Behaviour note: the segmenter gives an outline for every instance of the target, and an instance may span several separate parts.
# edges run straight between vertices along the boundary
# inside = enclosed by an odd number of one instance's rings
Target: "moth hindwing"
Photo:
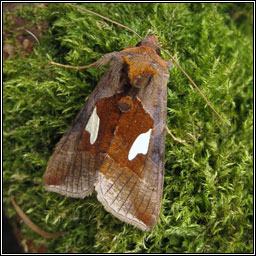
[[[119,219],[143,230],[151,230],[157,221],[161,205],[163,182],[165,135],[166,111],[166,87],[169,76],[167,69],[169,63],[161,58],[157,37],[150,34],[135,47],[107,54],[90,66],[99,67],[111,62],[111,66],[100,81],[68,130],[57,145],[56,149],[49,162],[44,178],[44,186],[46,190],[56,192],[63,195],[80,198],[86,197],[96,190],[98,199],[103,205],[105,209]]]

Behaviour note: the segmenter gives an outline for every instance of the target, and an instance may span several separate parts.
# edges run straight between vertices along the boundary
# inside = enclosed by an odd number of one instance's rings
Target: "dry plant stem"
[[[34,231],[45,238],[55,238],[59,236],[60,236],[65,234],[63,232],[59,233],[49,233],[42,230],[31,221],[22,210],[16,203],[12,195],[11,197],[11,201],[14,207],[23,221]]]

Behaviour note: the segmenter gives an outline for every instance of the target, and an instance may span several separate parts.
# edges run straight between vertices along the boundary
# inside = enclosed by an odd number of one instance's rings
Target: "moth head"
[[[140,42],[136,45],[137,47],[141,46],[145,46],[153,48],[160,57],[161,55],[158,39],[155,35],[151,34],[153,35],[149,35],[146,37]]]

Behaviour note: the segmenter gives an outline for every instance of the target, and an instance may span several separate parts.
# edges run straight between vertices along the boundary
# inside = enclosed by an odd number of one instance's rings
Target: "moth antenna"
[[[90,68],[92,65],[90,64],[91,65],[81,66],[76,66],[66,65],[58,63],[51,61],[53,62],[49,62],[53,65],[54,65],[65,68],[78,70]]]
[[[64,235],[64,233],[49,233],[41,229],[29,219],[25,213],[22,210],[16,203],[13,196],[11,194],[11,201],[15,209],[23,221],[34,231],[45,238],[55,238],[59,236]]]
[[[180,65],[174,58],[174,57],[170,55],[167,51],[160,47],[161,50],[169,56],[176,65],[186,77],[198,92],[200,95],[204,100],[207,104],[219,118],[222,121],[229,125],[231,125],[226,121],[221,117],[221,116],[214,108],[206,97],[196,84],[185,71]]]
[[[132,29],[126,26],[115,21],[108,18],[97,13],[86,9],[81,7],[76,6],[72,4],[67,3],[67,5],[71,6],[78,9],[82,10],[86,12],[97,16],[103,19],[105,19],[105,20],[117,25],[126,29],[133,33],[142,40],[144,39],[136,32]]]
[[[160,47],[161,50],[169,56],[176,65],[186,77],[204,100],[207,104],[213,111],[218,117],[221,121],[229,125],[230,127],[230,125],[227,121],[222,118],[220,114],[216,111],[212,105],[203,93],[196,84],[185,71],[180,65],[174,58],[174,57],[170,55],[167,51]],[[75,5],[67,3],[67,5],[82,10],[86,12],[97,16],[105,20],[124,28],[128,30],[133,33],[142,40],[144,39],[136,32],[132,29],[124,25],[110,19],[97,13]],[[78,69],[87,68],[87,66],[81,66],[81,68],[79,67],[74,67],[73,68],[74,69]],[[67,65],[66,67],[71,68],[72,66]],[[56,63],[51,63],[56,65],[58,64]]]

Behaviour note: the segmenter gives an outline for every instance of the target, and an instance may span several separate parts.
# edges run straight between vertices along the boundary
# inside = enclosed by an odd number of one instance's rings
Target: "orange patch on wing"
[[[90,144],[89,139],[89,134],[87,131],[83,131],[83,135],[78,147],[79,151],[87,151],[96,156],[99,153],[105,153],[121,167],[126,167],[141,177],[144,176],[142,172],[145,162],[147,156],[139,153],[135,158],[130,161],[128,159],[128,155],[132,145],[136,139],[140,134],[144,133],[153,128],[153,120],[149,114],[144,109],[142,104],[136,97],[132,99],[124,97],[120,94],[117,94],[111,97],[100,99],[97,103],[97,112],[100,118],[100,125],[97,139],[93,145]],[[109,113],[104,112],[107,106]],[[100,172],[106,171],[104,167]],[[124,103],[127,108],[124,109]]]

